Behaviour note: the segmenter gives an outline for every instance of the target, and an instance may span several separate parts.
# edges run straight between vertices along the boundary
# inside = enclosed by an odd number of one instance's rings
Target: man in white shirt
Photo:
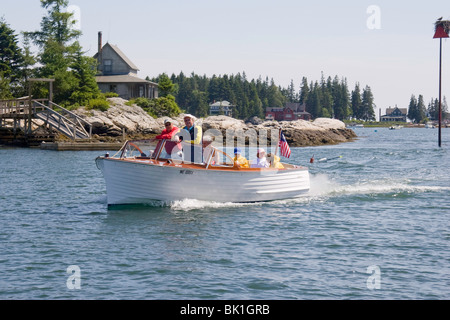
[[[266,153],[264,149],[263,148],[259,148],[257,151],[257,159],[253,160],[251,164],[251,168],[269,168],[270,165],[266,158]]]
[[[203,152],[203,163],[206,163],[212,155],[212,157],[210,161],[210,165],[219,165],[220,161],[219,154],[216,148],[211,145],[214,139],[210,136],[204,136],[202,140]]]

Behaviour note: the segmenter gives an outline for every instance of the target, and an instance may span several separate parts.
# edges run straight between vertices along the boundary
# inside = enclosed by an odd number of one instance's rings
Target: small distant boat
[[[108,205],[135,204],[153,203],[157,201],[170,202],[187,199],[193,199],[220,202],[259,202],[295,198],[303,195],[309,191],[310,185],[309,168],[283,163],[284,169],[270,168],[242,168],[235,164],[232,158],[227,153],[214,149],[201,164],[184,160],[167,159],[164,154],[166,139],[159,143],[153,140],[127,141],[120,151],[114,156],[105,155],[96,159],[97,166],[102,172],[106,181],[107,199]],[[216,151],[222,160],[220,164],[213,163]]]
[[[403,126],[399,125],[394,125],[396,126],[392,126],[388,129],[393,130],[398,130],[403,128]]]
[[[425,125],[425,128],[435,128],[435,127],[431,122],[427,122]]]
[[[364,128],[364,125],[362,124],[350,124],[346,126],[349,128]]]

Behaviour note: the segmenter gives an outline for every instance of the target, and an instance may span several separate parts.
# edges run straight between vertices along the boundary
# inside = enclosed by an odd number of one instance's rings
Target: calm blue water
[[[165,207],[129,207],[107,210],[104,180],[93,160],[104,152],[56,152],[27,149],[0,148],[0,299],[311,299],[450,299],[450,129],[443,129],[443,148],[437,148],[437,129],[407,129],[396,130],[365,128],[355,130],[359,137],[358,141],[332,146],[294,149],[290,162],[310,166],[312,185],[311,193],[302,199],[260,204],[221,204],[188,200]],[[339,160],[309,164],[312,154],[317,158],[343,156]],[[68,266],[77,266],[79,273],[67,273]]]

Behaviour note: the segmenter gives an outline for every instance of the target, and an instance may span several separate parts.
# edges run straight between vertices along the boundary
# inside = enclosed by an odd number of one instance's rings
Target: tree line
[[[267,77],[249,80],[244,72],[233,75],[215,75],[211,77],[197,75],[193,72],[188,76],[181,72],[177,75],[173,74],[169,78],[166,74],[162,74],[157,77],[146,79],[157,82],[170,80],[173,85],[170,92],[174,97],[180,108],[199,117],[209,116],[209,106],[212,102],[225,100],[237,107],[232,111],[235,118],[244,119],[254,116],[261,118],[265,117],[266,108],[283,108],[289,102],[305,104],[307,112],[311,113],[313,118],[322,117],[331,117],[343,120],[351,117],[363,120],[375,120],[374,103],[374,98],[369,86],[364,87],[361,93],[360,84],[356,83],[354,91],[349,92],[346,78],[333,77],[325,79],[323,73],[321,81],[309,82],[307,78],[303,76],[301,85],[297,91],[292,79],[288,87],[284,88],[275,84],[274,80]]]
[[[408,118],[415,123],[422,123],[426,122],[430,120],[437,121],[439,118],[439,100],[432,98],[426,107],[424,100],[423,95],[419,95],[417,99],[414,94],[411,95],[408,112]],[[445,95],[441,104],[442,114],[442,119],[448,118],[448,107]]]

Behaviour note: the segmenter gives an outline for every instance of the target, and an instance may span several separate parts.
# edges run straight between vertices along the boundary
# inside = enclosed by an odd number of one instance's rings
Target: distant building
[[[224,101],[220,101],[210,104],[210,115],[223,115],[227,116],[232,117],[233,112],[233,108],[237,107],[233,105],[229,102],[225,100]]]
[[[301,119],[304,120],[311,120],[311,114],[306,111],[306,105],[298,103],[288,103],[282,108],[272,108],[270,107],[266,108],[266,113],[265,120],[288,121],[293,121]]]
[[[153,82],[142,79],[137,76],[138,69],[136,65],[128,59],[125,55],[117,46],[107,43],[102,47],[102,36],[100,31],[99,33],[98,52],[94,57],[98,62],[98,74],[96,78],[97,83],[101,91],[105,93],[110,92],[117,93],[120,97],[128,100],[139,97],[152,98],[158,98],[158,84]]]
[[[396,121],[401,122],[406,122],[407,120],[407,108],[400,108],[396,107],[394,108],[390,107],[386,109],[386,115],[380,117],[380,121],[385,122],[392,121],[392,122]]]

